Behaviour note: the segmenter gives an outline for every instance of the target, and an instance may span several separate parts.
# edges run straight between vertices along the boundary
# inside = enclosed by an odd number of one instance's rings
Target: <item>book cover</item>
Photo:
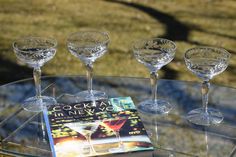
[[[122,153],[153,150],[151,142],[142,123],[131,97],[120,97],[118,98],[111,98],[108,100],[101,100],[94,102],[85,102],[65,104],[66,103],[49,106],[46,112],[44,110],[44,115],[49,137],[51,147],[54,157],[81,157],[106,155],[116,153]]]

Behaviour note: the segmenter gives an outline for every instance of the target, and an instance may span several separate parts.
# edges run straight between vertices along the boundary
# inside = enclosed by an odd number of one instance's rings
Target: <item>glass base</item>
[[[165,114],[169,113],[169,112],[173,107],[174,106],[165,100],[159,99],[155,100],[157,101],[150,100],[146,100],[138,104],[138,110],[144,113],[149,114]]]
[[[52,105],[56,104],[56,100],[52,97],[42,96],[40,98],[36,97],[31,97],[27,99],[23,102],[22,106],[24,109],[24,110],[32,112],[40,112],[46,107],[50,105]]]
[[[116,153],[125,152],[125,148],[123,144],[122,146],[115,148],[110,148],[108,151],[111,153]]]
[[[223,119],[223,115],[222,114],[219,110],[211,108],[208,108],[207,112],[206,113],[204,108],[198,108],[193,110],[188,113],[187,118],[190,122],[198,125],[208,126],[213,124],[217,124],[221,123]]]
[[[95,101],[103,99],[108,99],[108,97],[105,92],[98,91],[94,90],[91,91],[93,92],[89,92],[88,90],[86,91],[79,92],[79,93],[75,95],[78,102],[89,101]]]

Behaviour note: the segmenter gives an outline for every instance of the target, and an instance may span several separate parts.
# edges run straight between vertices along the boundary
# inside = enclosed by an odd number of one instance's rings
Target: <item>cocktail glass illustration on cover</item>
[[[29,99],[24,100],[23,104],[22,105],[25,110],[34,112],[38,112],[42,111],[45,106],[52,105],[56,103],[56,101],[54,98],[47,96],[42,96],[41,93],[41,69],[40,69],[43,65],[54,57],[56,53],[56,49],[57,43],[55,39],[43,37],[24,37],[26,38],[21,38],[13,42],[13,49],[15,53],[17,58],[22,62],[26,63],[27,64],[34,69],[33,72],[33,77],[35,82],[36,92],[36,96],[28,98]]]
[[[68,127],[73,130],[82,135],[86,138],[86,140],[89,145],[90,151],[90,155],[96,155],[96,152],[94,148],[92,143],[91,136],[97,129],[100,124],[100,120],[95,120],[93,121],[84,121],[68,123],[64,124],[67,128]]]
[[[110,147],[109,152],[123,152],[125,151],[125,147],[124,144],[121,139],[120,135],[120,131],[121,129],[124,125],[128,118],[129,117],[122,117],[118,116],[116,117],[106,118],[101,122],[103,122],[103,126],[104,126],[109,129],[110,129],[115,132],[116,138],[117,138],[119,142],[119,146],[116,148],[111,148]]]
[[[133,45],[133,52],[135,57],[138,61],[146,66],[150,71],[150,77],[152,89],[152,99],[149,99],[142,102],[137,107],[141,112],[153,114],[165,114],[169,112],[172,108],[172,104],[171,104],[166,100],[157,98],[157,80],[158,76],[157,71],[159,70],[165,65],[172,61],[174,57],[176,49],[176,46],[174,42],[166,39],[160,38],[153,38],[149,39],[136,41]]]
[[[108,49],[109,37],[107,33],[106,32],[90,31],[83,31],[75,33],[74,33],[70,35],[69,36],[67,40],[67,45],[69,52],[79,59],[85,64],[87,71],[87,90],[85,91],[80,92],[76,94],[78,101],[93,101],[102,99],[106,99],[108,98],[105,92],[93,90],[92,88],[93,72],[93,64],[95,60],[103,56],[107,50]]]
[[[210,87],[210,85],[209,80],[213,78],[215,76],[221,73],[227,68],[230,57],[230,53],[223,49],[224,48],[208,47],[195,47],[197,48],[188,49],[184,56],[185,62],[189,70],[203,81],[202,84],[201,90],[202,98],[202,108],[195,109],[189,112],[187,116],[187,119],[191,122],[195,124],[201,125],[208,126],[212,124],[216,124],[220,123],[223,119],[223,117],[222,113],[218,110],[213,108],[209,108],[208,105],[208,95]]]

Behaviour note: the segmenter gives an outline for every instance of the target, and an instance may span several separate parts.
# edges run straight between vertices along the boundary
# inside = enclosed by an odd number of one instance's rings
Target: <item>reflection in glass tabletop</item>
[[[213,85],[210,91],[209,106],[219,109],[224,114],[224,119],[221,124],[208,127],[199,126],[189,123],[185,117],[188,112],[193,109],[201,106],[201,96],[199,92],[200,87],[199,83],[170,80],[160,80],[158,83],[158,96],[167,99],[175,106],[168,115],[157,116],[140,113],[142,119],[146,129],[156,149],[153,153],[153,156],[159,157],[190,157],[194,156],[205,157],[232,157],[236,156],[236,96],[236,89]],[[0,86],[0,154],[12,156],[51,156],[51,153],[46,130],[43,118],[42,113],[38,113],[28,112],[22,109],[21,102],[26,98],[34,95],[34,87],[33,80],[28,79]],[[96,77],[94,80],[94,89],[105,91],[109,97],[131,96],[136,105],[150,96],[149,80],[141,78],[113,77]],[[74,94],[86,89],[86,78],[81,76],[62,76],[60,77],[44,77],[42,80],[42,88],[45,95],[52,96],[56,98],[60,97],[63,93]]]

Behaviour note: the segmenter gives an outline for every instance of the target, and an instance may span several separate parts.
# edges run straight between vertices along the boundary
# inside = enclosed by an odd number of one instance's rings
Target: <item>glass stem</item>
[[[120,137],[119,131],[115,131],[116,137],[118,138],[119,142],[119,148],[123,148],[124,145]]]
[[[86,63],[87,75],[87,86],[89,93],[92,93],[92,88],[93,74],[93,67],[92,63],[88,63],[87,65]]]
[[[210,87],[210,85],[209,80],[204,80],[202,84],[201,92],[202,94],[202,104],[206,114],[207,112],[208,114],[208,95]]]
[[[96,154],[96,152],[91,142],[91,135],[87,135],[89,136],[86,136],[86,138],[90,146],[90,154]]]
[[[41,97],[41,71],[40,67],[35,67],[33,71],[33,75],[35,84],[36,92],[36,97],[39,98]]]
[[[208,139],[208,133],[206,129],[206,127],[204,127],[205,136],[206,150],[206,157],[210,156],[209,155],[208,150],[209,152]]]
[[[41,120],[40,118],[41,125],[42,137],[43,135],[42,139],[43,137],[43,142],[47,143],[45,142],[47,142],[46,137],[47,135],[44,123],[44,117],[42,113],[40,116]]]
[[[157,81],[158,75],[156,71],[154,71],[150,73],[150,77],[152,92],[152,99],[155,103],[157,100]]]

